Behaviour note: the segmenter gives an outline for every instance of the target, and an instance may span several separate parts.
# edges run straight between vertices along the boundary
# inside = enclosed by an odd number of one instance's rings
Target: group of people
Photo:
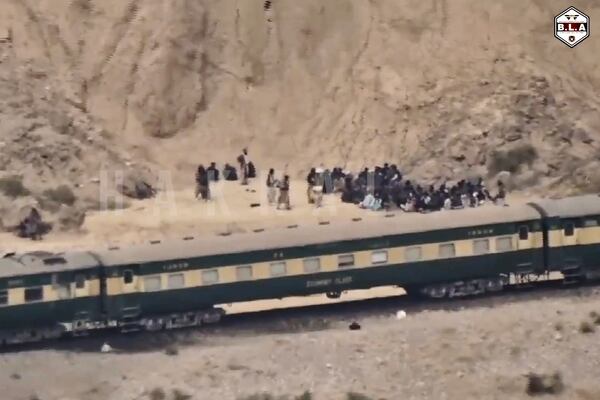
[[[216,162],[211,162],[210,166],[206,168],[201,164],[198,166],[195,177],[196,185],[195,197],[207,201],[211,199],[210,190],[210,186],[211,182],[218,182],[221,178],[221,174],[216,165]],[[249,159],[246,147],[238,158],[242,175],[242,185],[248,185],[248,179],[256,177],[256,170],[254,165]],[[238,181],[238,176],[237,169],[228,163],[225,163],[222,173],[222,178],[227,181]]]
[[[456,209],[470,207],[477,207],[487,202],[501,205],[505,202],[506,193],[503,182],[498,181],[498,191],[496,195],[491,195],[481,177],[474,181],[463,179],[452,185],[445,182],[438,186],[430,185],[421,185],[404,178],[401,172],[395,164],[384,163],[383,166],[377,166],[371,170],[367,167],[355,175],[336,167],[331,170],[323,168],[311,168],[306,178],[308,203],[321,208],[324,194],[341,193],[342,202],[355,204],[362,208],[376,211],[386,209],[397,208],[407,212],[428,212],[446,209]],[[278,209],[290,209],[290,178],[287,174],[280,180],[275,177],[275,170],[271,168],[266,178],[267,198],[269,205],[276,205]],[[213,161],[207,169],[199,165],[196,175],[196,196],[206,200],[210,200],[210,183],[220,180],[220,173]],[[241,185],[247,185],[249,180],[256,177],[256,169],[249,159],[247,148],[237,159],[242,176]],[[237,180],[237,170],[227,163],[223,171],[224,180]]]
[[[277,209],[283,208],[287,210],[291,209],[289,193],[290,185],[289,175],[284,175],[283,180],[275,179],[275,171],[271,167],[266,181],[268,201],[269,205],[277,204]],[[217,182],[220,178],[220,173],[216,166],[216,162],[211,162],[210,166],[206,168],[202,165],[198,166],[195,179],[196,183],[195,197],[207,201],[211,199],[210,188],[211,182]],[[242,152],[237,159],[242,176],[241,185],[248,185],[249,179],[256,178],[256,168],[253,163],[249,158],[247,148],[244,148]],[[238,177],[236,168],[226,163],[222,171],[223,179],[230,181],[237,181]],[[277,190],[279,190],[279,196],[277,196]]]
[[[427,212],[445,209],[456,209],[470,207],[477,207],[489,201],[499,205],[504,204],[506,193],[503,182],[498,181],[498,191],[496,195],[491,195],[481,177],[475,181],[462,180],[451,186],[445,182],[439,186],[422,186],[405,179],[396,165],[386,163],[382,166],[377,166],[372,170],[366,168],[356,175],[345,172],[340,168],[326,169],[311,169],[307,177],[308,191],[308,202],[320,207],[323,193],[339,192],[343,202],[356,204],[362,208],[376,211],[395,207],[408,212]]]

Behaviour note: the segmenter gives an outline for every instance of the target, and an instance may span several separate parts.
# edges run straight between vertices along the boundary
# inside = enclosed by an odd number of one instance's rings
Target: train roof
[[[310,245],[324,243],[420,232],[540,219],[540,214],[533,207],[525,204],[505,207],[489,206],[461,210],[443,211],[426,214],[397,212],[396,214],[370,213],[359,221],[332,222],[326,225],[294,226],[287,228],[266,229],[263,231],[228,235],[202,236],[194,239],[180,240],[157,241],[152,244],[139,244],[111,250],[103,250],[96,253],[104,265],[113,266],[160,261],[173,260],[205,256]]]
[[[38,251],[19,254],[14,254],[10,253],[0,258],[0,278],[49,273],[63,272],[71,270],[78,270],[100,266],[97,259],[91,253],[79,251],[78,252],[54,253]]]
[[[600,195],[583,195],[579,196],[560,199],[544,199],[533,203],[543,209],[547,216],[552,217],[580,217],[585,216],[600,215]]]

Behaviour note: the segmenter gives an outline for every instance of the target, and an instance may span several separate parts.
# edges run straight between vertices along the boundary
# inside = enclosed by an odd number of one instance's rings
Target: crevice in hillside
[[[101,52],[102,56],[100,62],[89,80],[90,85],[95,85],[101,79],[106,68],[112,61],[123,39],[124,39],[131,28],[132,22],[137,18],[140,7],[143,0],[130,0],[122,17],[113,27],[114,31],[113,35],[114,39],[107,44]]]

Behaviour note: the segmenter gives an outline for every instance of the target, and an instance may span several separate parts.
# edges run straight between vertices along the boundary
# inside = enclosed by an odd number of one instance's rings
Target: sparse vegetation
[[[32,394],[29,398],[29,400],[41,400],[39,396],[36,394]]]
[[[531,144],[525,144],[506,151],[495,150],[491,152],[489,159],[488,168],[492,176],[502,171],[507,171],[515,174],[520,169],[523,164],[531,165],[536,159],[538,155],[536,150]]]
[[[562,323],[563,322],[557,322],[554,324],[554,328],[555,330],[560,332],[563,331],[564,327]]]
[[[173,400],[188,400],[192,398],[192,396],[184,392],[179,389],[174,389],[172,393],[172,396]]]
[[[18,373],[15,373],[11,374],[11,379],[18,380],[22,379],[21,378],[21,375]]]
[[[584,334],[591,333],[595,331],[594,325],[587,321],[582,321],[579,327],[579,332]]]
[[[57,203],[71,206],[75,203],[76,197],[72,190],[66,185],[61,185],[54,189],[48,189],[43,192],[43,195],[48,199]]]
[[[302,394],[301,395],[296,397],[295,400],[311,400],[313,399],[312,394],[311,392],[307,390]]]
[[[173,345],[169,345],[165,350],[165,354],[171,356],[175,356],[179,354],[179,351],[177,347]]]
[[[24,186],[22,181],[22,177],[14,175],[15,176],[11,176],[0,178],[0,191],[7,196],[13,198],[23,197],[31,194],[30,190]]]
[[[354,392],[348,392],[346,397],[347,399],[348,400],[373,400],[372,398],[363,394]]]
[[[530,373],[527,377],[528,381],[526,391],[527,394],[531,396],[545,394],[557,394],[563,392],[564,386],[561,374],[558,372],[556,372],[551,375]]]
[[[148,395],[149,399],[152,400],[165,400],[166,398],[166,394],[164,390],[160,388],[154,388]]]

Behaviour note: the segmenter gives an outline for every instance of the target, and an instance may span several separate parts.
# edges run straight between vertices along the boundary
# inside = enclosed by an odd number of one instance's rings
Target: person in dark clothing
[[[208,174],[206,170],[203,165],[199,165],[196,174],[196,191],[195,196],[197,199],[199,194],[203,200],[209,200],[210,198],[209,181]]]
[[[17,228],[17,236],[24,238],[28,238],[32,240],[41,240],[43,234],[49,230],[49,225],[44,223],[43,222],[41,216],[38,211],[34,206],[30,211],[29,215],[23,219],[20,223]]]
[[[208,177],[209,181],[213,181],[215,182],[219,181],[219,171],[216,167],[216,163],[215,162],[211,162],[210,166],[207,169]]]
[[[226,181],[237,181],[238,179],[236,168],[227,163],[226,163],[223,170],[223,176]]]
[[[496,204],[500,204],[500,205],[504,204],[506,194],[503,182],[502,181],[498,181],[498,193],[493,199],[494,203]]]
[[[268,202],[270,205],[275,203],[276,197],[276,183],[277,183],[274,175],[275,171],[272,167],[269,171],[266,182],[267,190],[267,196]]]
[[[252,161],[249,161],[248,164],[248,178],[256,178],[256,169]]]
[[[308,174],[306,179],[307,183],[307,197],[309,205],[314,203],[313,194],[313,188],[316,184],[316,169],[312,167]]]

